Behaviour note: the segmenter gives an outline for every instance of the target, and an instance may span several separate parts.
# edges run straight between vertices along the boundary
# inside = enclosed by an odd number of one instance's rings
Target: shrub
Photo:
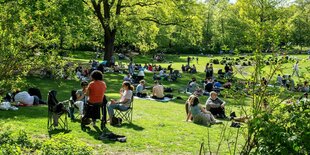
[[[248,65],[245,61],[244,63],[243,61],[242,66],[248,66]]]
[[[92,154],[92,148],[88,146],[84,143],[79,141],[71,136],[71,135],[60,134],[50,139],[45,141],[42,145],[42,149],[41,150],[43,154],[55,155],[64,154],[71,154],[88,155]],[[77,143],[76,143],[77,141],[79,142]]]
[[[219,64],[219,60],[218,59],[214,59],[213,62],[213,64]]]
[[[250,60],[249,62],[248,60],[248,66],[251,66],[252,65]]]
[[[239,59],[242,60],[246,58],[244,56],[240,56]]]
[[[310,121],[310,101],[302,102],[299,105],[295,104],[290,105],[284,104],[280,105],[274,105],[277,107],[271,112],[263,112],[251,121],[252,125],[256,126],[258,128],[256,137],[258,140],[258,147],[255,151],[259,154],[308,154],[310,150],[310,125],[309,127]]]
[[[224,65],[226,62],[226,60],[222,60],[221,59],[220,64]]]
[[[41,141],[36,140],[36,141],[29,137],[27,133],[23,131],[16,132],[7,127],[4,128],[0,123],[0,154],[9,155],[14,154],[12,155],[25,154],[34,154],[63,155],[71,154],[80,155],[88,155],[92,154],[92,148],[84,143],[79,141],[71,136],[63,134],[57,135],[53,138]]]

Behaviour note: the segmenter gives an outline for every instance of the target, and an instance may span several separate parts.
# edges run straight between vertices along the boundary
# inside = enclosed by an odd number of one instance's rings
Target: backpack
[[[172,92],[173,90],[174,89],[167,87],[169,88],[165,88],[164,91],[165,92]]]
[[[110,125],[114,126],[115,125],[121,125],[122,123],[122,119],[117,117],[112,117],[112,119],[110,121]]]

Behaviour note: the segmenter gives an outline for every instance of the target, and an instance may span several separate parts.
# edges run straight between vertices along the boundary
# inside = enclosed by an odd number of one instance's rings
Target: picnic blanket
[[[172,98],[164,97],[164,99],[154,99],[149,96],[145,97],[146,98],[142,98],[135,96],[133,97],[136,99],[149,100],[161,102],[167,102],[171,100],[172,100]]]

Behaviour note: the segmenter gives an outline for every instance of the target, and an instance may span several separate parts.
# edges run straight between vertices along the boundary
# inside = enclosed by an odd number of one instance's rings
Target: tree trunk
[[[104,61],[105,59],[108,63],[109,65],[110,63],[112,55],[113,57],[114,49],[115,33],[111,32],[110,30],[106,30],[105,32],[104,39],[104,44],[105,48],[104,53]]]

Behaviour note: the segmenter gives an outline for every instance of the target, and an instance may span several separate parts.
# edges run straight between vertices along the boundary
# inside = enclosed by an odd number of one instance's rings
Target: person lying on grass
[[[197,96],[192,96],[189,102],[190,106],[190,108],[186,121],[189,121],[193,116],[193,122],[197,124],[205,125],[206,126],[210,126],[212,124],[219,124],[223,122],[221,122],[216,120],[213,115],[212,115],[210,111],[208,111],[202,107],[199,103],[199,100]]]
[[[22,92],[18,90],[13,93],[14,97],[14,100],[17,106],[30,106],[42,104],[46,104],[46,102],[42,100],[37,96],[36,95],[32,96],[26,91],[22,91]]]
[[[132,99],[133,92],[132,92],[134,88],[133,87],[128,81],[124,81],[120,90],[120,94],[121,96],[120,100],[117,101],[112,99],[110,103],[107,108],[108,108],[109,118],[111,122],[111,118],[114,117],[114,109],[119,109],[117,110],[125,111],[129,109]]]

